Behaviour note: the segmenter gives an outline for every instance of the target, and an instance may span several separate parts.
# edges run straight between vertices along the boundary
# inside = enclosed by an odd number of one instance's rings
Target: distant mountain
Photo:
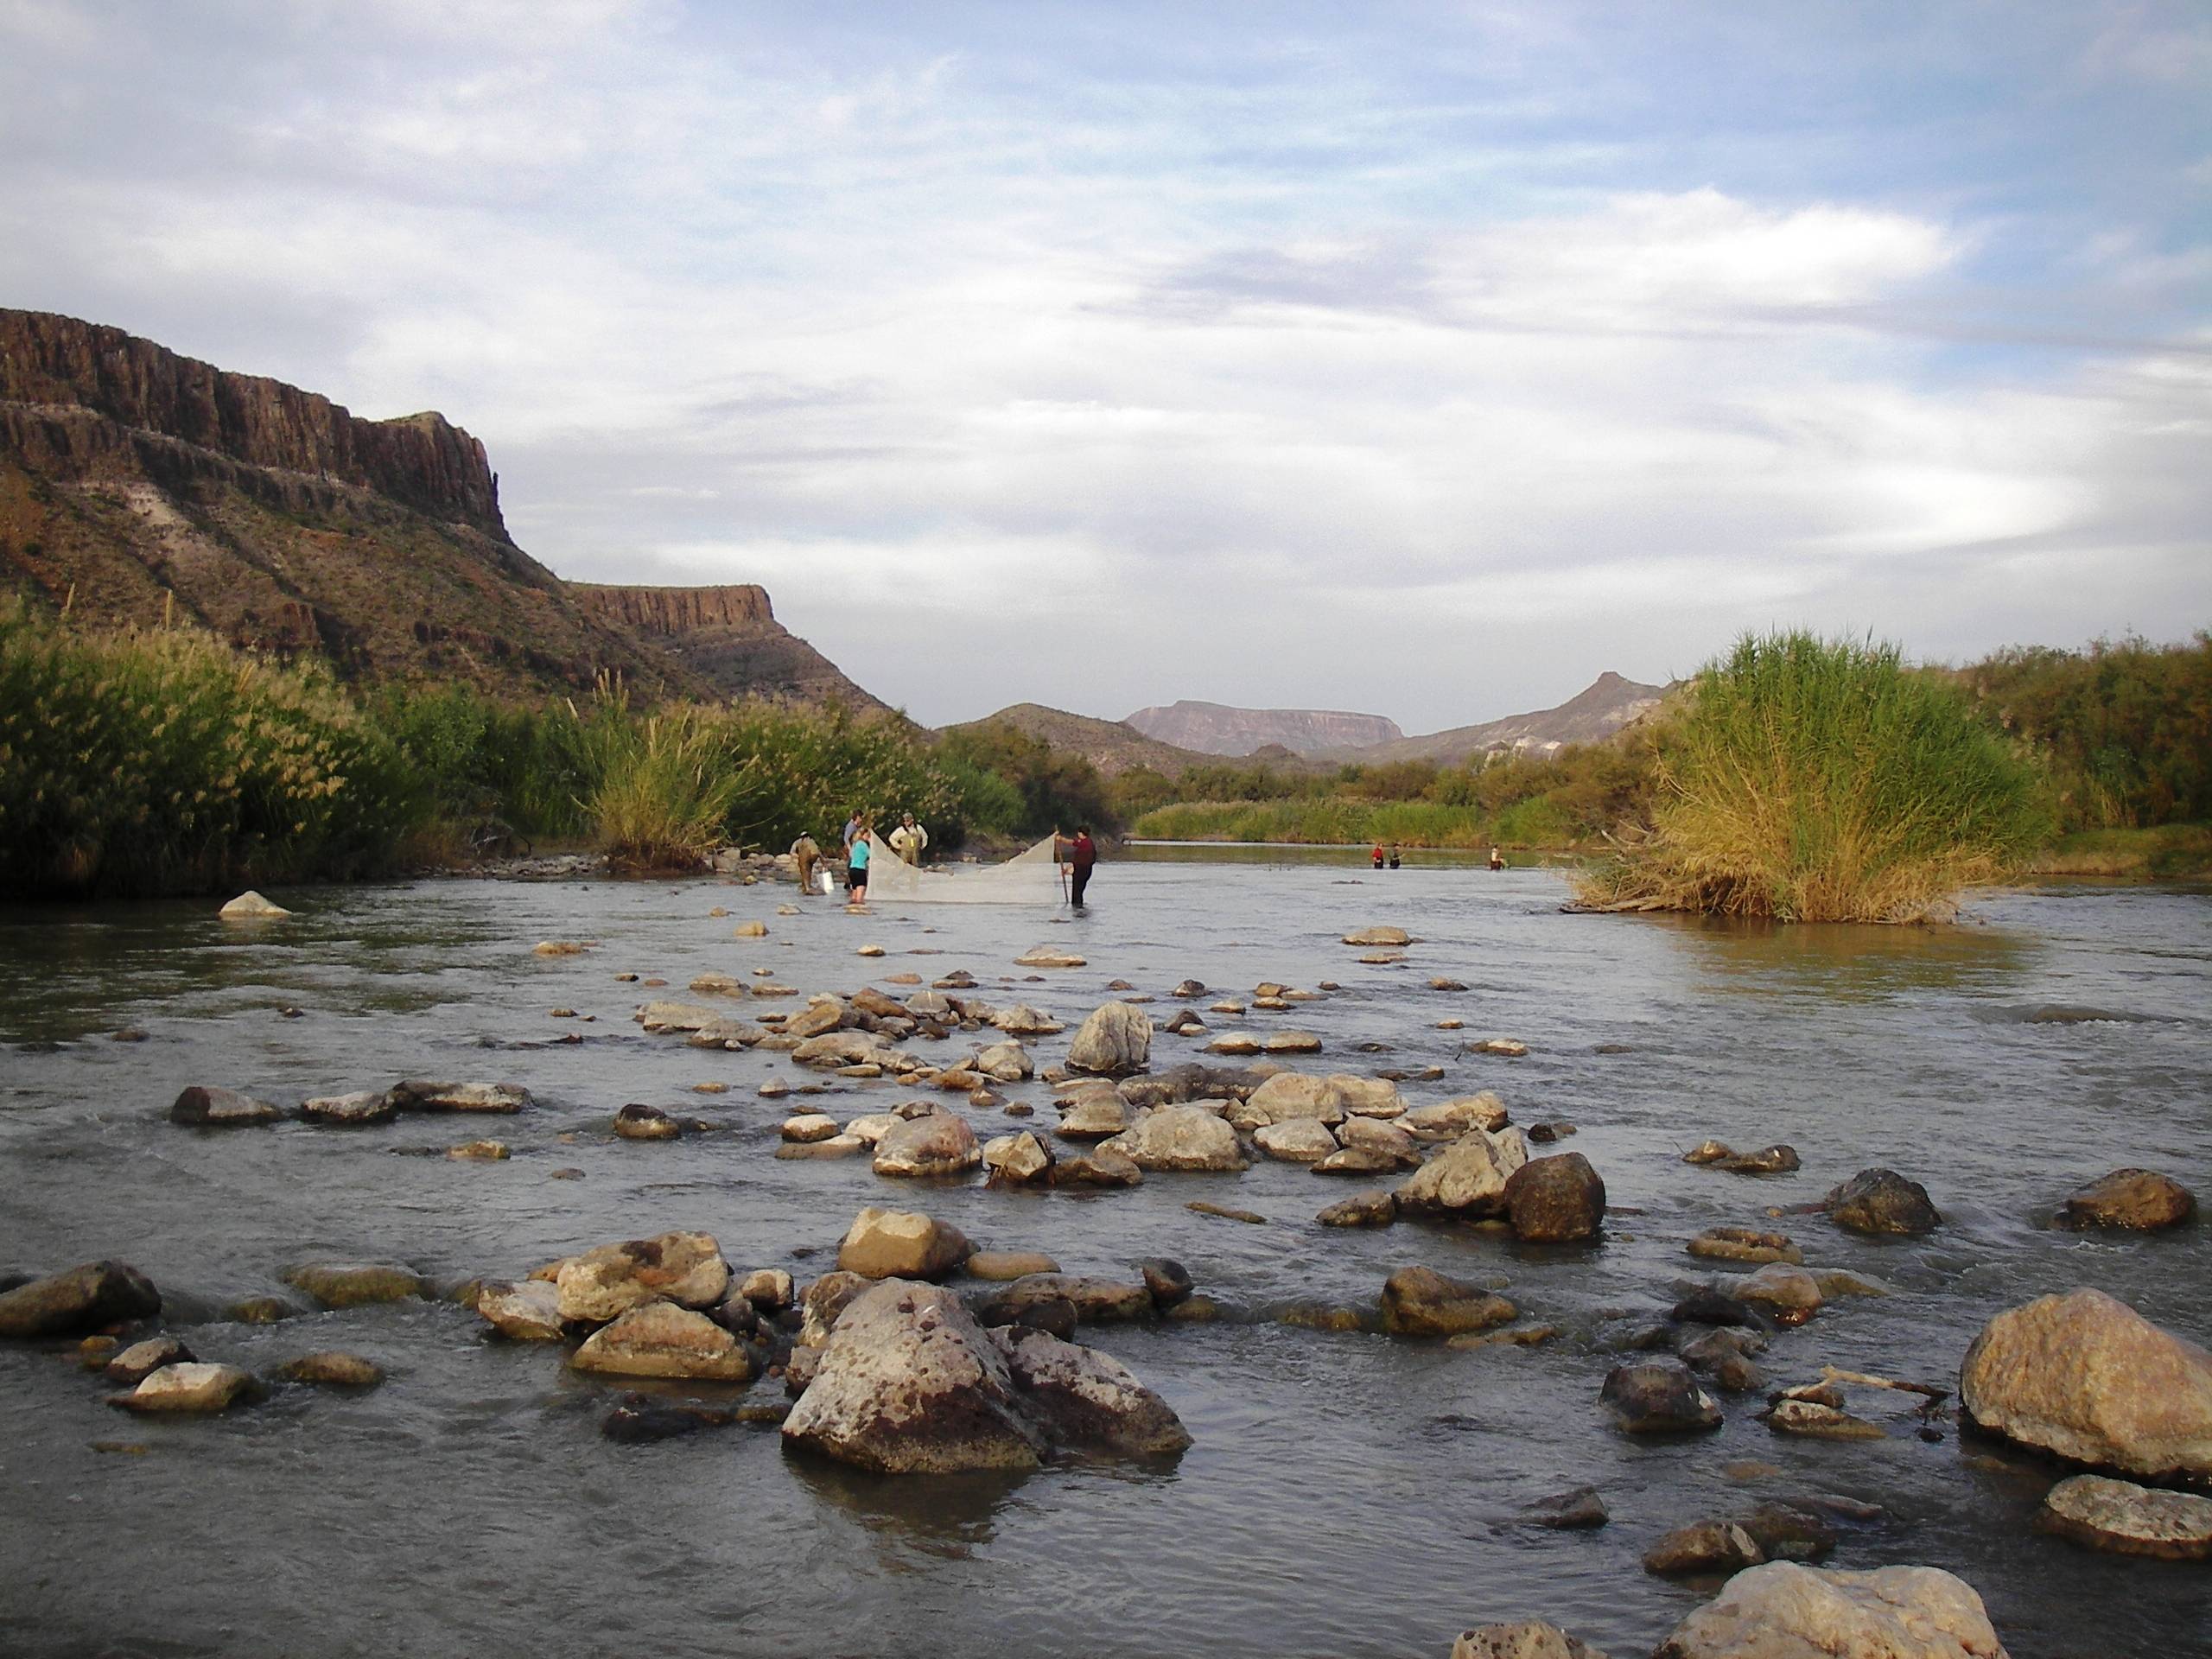
[[[1028,735],[1042,739],[1056,749],[1077,753],[1090,760],[1102,774],[1109,778],[1143,766],[1174,778],[1192,766],[1212,763],[1217,758],[1156,741],[1126,723],[1085,716],[1035,703],[1020,703],[976,721],[947,727],[946,731],[960,731],[996,724],[1007,724]]]
[[[1592,742],[1606,738],[1657,707],[1669,688],[1632,682],[1609,671],[1578,696],[1554,708],[1364,747],[1326,750],[1307,757],[1317,760],[1369,764],[1404,760],[1428,760],[1442,765],[1459,764],[1477,754],[1497,750],[1516,750],[1542,753],[1567,745]]]
[[[95,626],[194,622],[238,645],[288,657],[321,657],[348,678],[457,680],[509,692],[588,690],[602,670],[618,672],[647,696],[741,696],[881,706],[776,622],[760,588],[625,588],[567,583],[515,545],[506,530],[485,445],[435,413],[368,421],[321,396],[268,378],[222,371],[118,329],[53,314],[0,308],[0,588],[15,588]]]
[[[1144,734],[1191,751],[1221,756],[1245,756],[1273,745],[1295,752],[1374,746],[1402,738],[1402,732],[1396,723],[1381,715],[1312,709],[1255,709],[1187,699],[1136,711],[1122,722]]]

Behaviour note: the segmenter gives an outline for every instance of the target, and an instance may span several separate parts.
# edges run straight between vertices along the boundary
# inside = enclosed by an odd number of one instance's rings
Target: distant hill
[[[1657,707],[1669,688],[1632,682],[1609,671],[1578,696],[1554,708],[1364,747],[1320,751],[1307,757],[1319,761],[1370,764],[1406,760],[1428,760],[1442,765],[1459,764],[1476,754],[1500,749],[1546,753],[1563,746],[1596,741],[1609,736]]]
[[[123,331],[52,314],[0,308],[0,588],[12,588],[95,626],[194,622],[238,645],[289,657],[321,657],[348,678],[454,680],[511,692],[587,690],[601,670],[618,672],[647,695],[742,696],[881,706],[775,621],[761,588],[601,588],[565,582],[512,542],[484,444],[434,412],[370,422],[318,395],[264,378],[227,372]]]
[[[1380,715],[1313,709],[1257,709],[1186,699],[1167,705],[1139,709],[1122,722],[1142,734],[1188,750],[1221,756],[1245,756],[1273,745],[1295,752],[1372,746],[1401,738],[1403,733],[1395,721]]]
[[[1124,722],[1107,721],[1033,703],[1019,703],[978,720],[948,727],[947,731],[961,731],[1002,722],[1049,743],[1053,748],[1078,753],[1091,761],[1103,776],[1109,777],[1145,766],[1171,777],[1179,776],[1187,767],[1215,762],[1217,757],[1182,748],[1151,738]]]

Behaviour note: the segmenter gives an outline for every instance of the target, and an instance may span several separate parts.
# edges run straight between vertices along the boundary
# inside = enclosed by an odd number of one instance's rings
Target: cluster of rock
[[[289,1110],[273,1103],[226,1087],[192,1085],[181,1090],[169,1109],[170,1122],[193,1128],[239,1128],[264,1126],[291,1119],[325,1127],[354,1127],[390,1122],[404,1113],[516,1114],[532,1103],[529,1090],[510,1083],[458,1082],[419,1078],[404,1080],[387,1089],[308,1097]]]

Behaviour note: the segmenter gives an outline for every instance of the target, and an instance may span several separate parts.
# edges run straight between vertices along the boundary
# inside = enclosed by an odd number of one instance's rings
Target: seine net
[[[878,836],[869,834],[868,898],[871,903],[894,901],[1058,905],[1064,898],[1059,866],[1053,857],[1054,839],[1049,836],[1013,858],[995,865],[951,868],[909,867]]]

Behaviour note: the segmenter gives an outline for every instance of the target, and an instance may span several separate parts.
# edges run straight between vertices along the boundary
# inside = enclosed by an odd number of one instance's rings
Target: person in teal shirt
[[[849,848],[848,885],[849,907],[862,906],[866,900],[870,848],[868,821],[861,817]]]

